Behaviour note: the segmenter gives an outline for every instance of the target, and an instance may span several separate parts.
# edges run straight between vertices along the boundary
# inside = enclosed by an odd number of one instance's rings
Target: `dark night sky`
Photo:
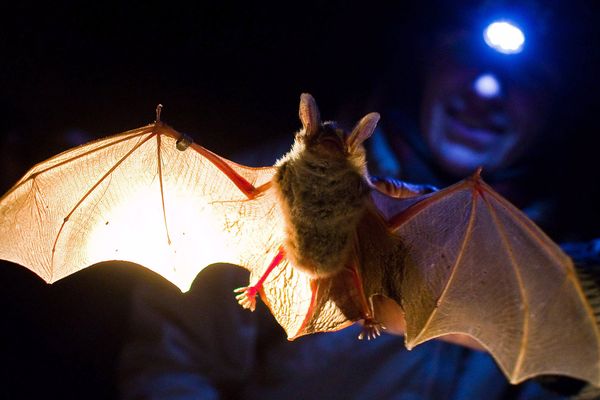
[[[175,7],[165,3],[111,7],[100,2],[75,6],[47,5],[43,11],[34,4],[19,6],[6,21],[0,44],[4,56],[0,69],[4,108],[7,115],[9,128],[24,131],[42,140],[70,129],[79,129],[94,135],[104,135],[140,126],[152,120],[155,106],[160,102],[165,105],[164,119],[179,130],[185,131],[212,148],[227,153],[239,143],[243,145],[255,144],[266,137],[290,133],[298,127],[296,108],[300,92],[308,91],[317,97],[323,110],[333,113],[345,95],[364,91],[382,59],[382,34],[391,9],[376,8],[361,13],[362,8],[328,4],[310,8],[286,11],[252,5],[225,6],[197,5],[192,9]],[[411,7],[396,6],[393,11],[399,21],[410,16]]]
[[[396,37],[393,42],[411,50],[418,33],[429,32],[452,7],[437,8],[429,4],[380,7],[373,2],[352,6],[332,1],[316,6],[304,2],[286,3],[278,9],[247,2],[242,5],[223,5],[219,2],[183,8],[166,1],[114,7],[101,1],[67,5],[49,2],[43,6],[25,1],[2,7],[0,42],[0,149],[2,173],[0,187],[3,191],[34,163],[65,149],[71,144],[65,134],[76,129],[94,138],[134,128],[152,122],[156,103],[164,104],[163,120],[219,154],[230,155],[243,148],[259,146],[272,138],[290,136],[299,126],[297,111],[300,92],[310,92],[317,98],[324,118],[334,118],[340,107],[352,101],[362,107],[381,70],[393,57],[389,27],[415,27],[415,36]],[[115,361],[126,328],[128,296],[135,279],[155,278],[138,266],[127,269],[94,267],[50,287],[24,269],[3,262],[0,274],[4,320],[0,342],[4,365],[12,370],[0,379],[0,398],[29,398],[43,394],[48,398],[111,398],[115,393],[113,377]],[[415,63],[409,52],[397,73],[412,88]],[[596,79],[587,94],[581,93],[582,104],[588,106],[599,85]],[[589,55],[588,70],[597,70],[597,54]],[[598,48],[597,38],[590,38],[589,48]],[[598,22],[598,14],[591,13],[587,19]],[[592,134],[597,125],[587,125]]]

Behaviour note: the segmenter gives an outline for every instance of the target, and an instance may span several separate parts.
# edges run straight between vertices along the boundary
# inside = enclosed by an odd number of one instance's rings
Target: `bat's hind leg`
[[[238,293],[236,298],[241,306],[246,309],[251,309],[249,310],[254,311],[256,306],[256,295],[262,290],[262,286],[264,282],[268,276],[276,266],[280,264],[284,257],[284,253],[281,247],[278,252],[273,259],[263,274],[259,279],[256,284],[249,286],[245,287],[241,287],[234,290],[235,293]]]
[[[363,329],[357,338],[361,340],[365,339],[369,340],[377,338],[381,335],[381,331],[385,329],[383,325],[375,319],[373,312],[374,308],[371,300],[367,300],[363,286],[362,279],[358,271],[356,264],[351,264],[347,267],[352,275],[354,284],[359,296],[359,300],[361,308],[363,323]]]
[[[363,320],[363,328],[361,332],[357,338],[361,340],[366,339],[368,340],[375,339],[381,335],[381,331],[385,330],[385,326],[381,323],[377,321],[374,317],[372,312],[373,308],[372,302],[368,302],[370,303],[369,311],[364,315]]]
[[[256,296],[259,289],[256,284],[255,286],[240,287],[234,290],[235,293],[237,293],[236,298],[239,304],[244,308],[249,310],[254,311],[256,306]]]

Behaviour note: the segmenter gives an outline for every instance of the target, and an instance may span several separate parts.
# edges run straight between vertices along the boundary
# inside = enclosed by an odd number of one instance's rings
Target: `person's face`
[[[446,56],[435,59],[427,79],[421,113],[421,131],[437,163],[447,172],[458,177],[463,177],[473,173],[480,165],[485,172],[492,173],[504,169],[526,155],[533,146],[542,129],[548,102],[548,93],[533,85],[524,85],[474,65],[470,66]],[[489,84],[477,87],[477,80],[488,74],[493,74],[482,79]],[[494,82],[499,86],[494,88]]]

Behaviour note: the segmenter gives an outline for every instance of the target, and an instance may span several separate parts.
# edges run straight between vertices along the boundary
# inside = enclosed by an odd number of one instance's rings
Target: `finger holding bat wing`
[[[252,310],[258,293],[291,339],[308,333],[337,330],[361,319],[365,327],[362,337],[375,338],[383,327],[405,319],[407,347],[448,334],[465,334],[474,338],[492,354],[513,384],[542,373],[556,373],[581,378],[600,386],[600,340],[594,315],[581,289],[569,258],[519,211],[482,182],[478,174],[447,189],[422,196],[391,188],[377,188],[368,176],[363,142],[371,135],[379,118],[375,112],[364,117],[348,135],[331,123],[322,123],[314,98],[307,94],[301,96],[300,117],[303,127],[297,134],[293,148],[272,167],[250,168],[233,163],[192,142],[157,119],[153,124],[72,149],[34,167],[0,200],[0,257],[24,265],[50,283],[99,261],[120,260],[136,262],[164,276],[185,292],[200,270],[212,262],[227,262],[250,269],[250,285],[237,290],[240,304]]]

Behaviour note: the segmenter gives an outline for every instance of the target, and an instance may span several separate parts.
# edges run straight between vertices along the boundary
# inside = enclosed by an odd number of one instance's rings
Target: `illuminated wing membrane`
[[[30,170],[0,201],[0,257],[24,265],[49,282],[53,282],[92,264],[108,260],[125,260],[141,264],[167,278],[183,290],[187,290],[197,273],[209,263],[228,262],[248,267],[263,265],[281,242],[280,216],[269,190],[251,201],[227,176],[201,153],[208,151],[195,144],[180,152],[175,144],[181,135],[163,124],[152,124],[145,127],[130,131],[72,149],[39,164]],[[247,168],[219,158],[251,184],[258,187],[269,181],[274,173],[274,168]]]

